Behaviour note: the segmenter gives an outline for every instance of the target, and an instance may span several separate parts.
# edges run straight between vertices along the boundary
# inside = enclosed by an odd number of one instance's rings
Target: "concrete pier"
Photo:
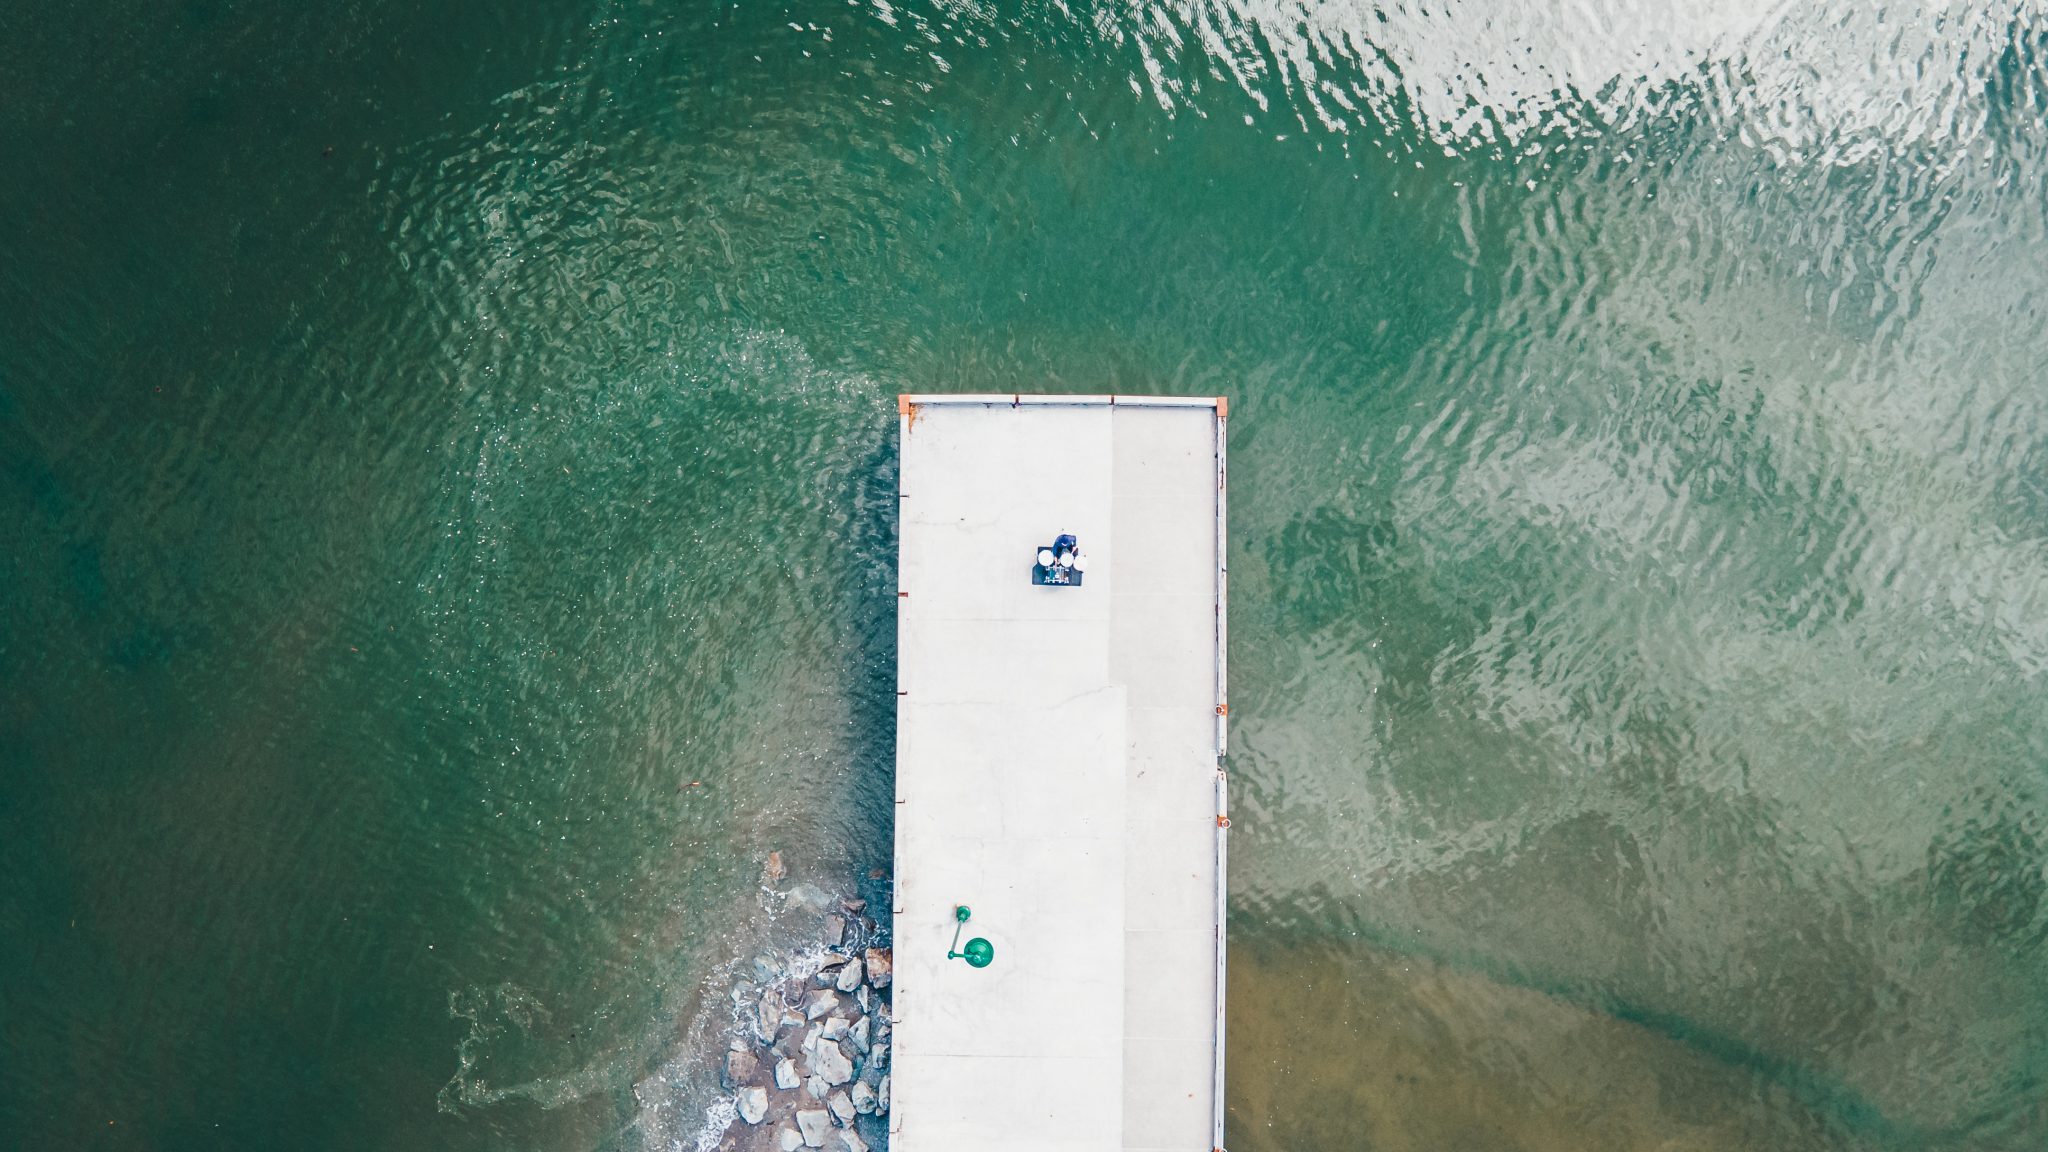
[[[1222,1146],[1225,820],[1225,402],[1214,397],[903,396],[901,403],[893,1097],[890,1119],[892,1152],[1104,1150],[1197,1152]],[[1033,554],[1064,531],[1076,534],[1089,561],[1081,587],[1033,586]],[[948,957],[960,904],[973,910],[962,937],[992,942],[995,959],[984,969]]]

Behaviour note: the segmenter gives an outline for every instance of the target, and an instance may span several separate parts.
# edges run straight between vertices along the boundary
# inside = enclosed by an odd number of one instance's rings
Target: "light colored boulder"
[[[815,1061],[816,1072],[828,1084],[835,1087],[846,1083],[853,1078],[853,1064],[837,1042],[821,1040],[818,1045]]]
[[[836,1040],[848,1033],[848,1022],[845,1017],[836,1015],[825,1019],[820,1035],[822,1039]]]
[[[865,971],[862,960],[855,959],[841,967],[835,986],[839,992],[851,994],[862,985]]]
[[[784,1058],[777,1063],[774,1072],[774,1081],[777,1088],[783,1090],[792,1090],[800,1086],[801,1080],[796,1070],[794,1059]]]
[[[806,1079],[805,1090],[813,1099],[824,1100],[830,1089],[830,1085],[820,1076],[814,1074]]]
[[[860,1052],[864,1054],[870,1052],[870,1019],[864,1016],[854,1022],[847,1032],[848,1041]]]
[[[778,1129],[777,1140],[777,1146],[780,1152],[792,1152],[803,1147],[803,1136],[795,1129],[785,1125]]]
[[[836,1133],[838,1147],[845,1152],[868,1152],[868,1147],[859,1135],[851,1128],[847,1128]]]
[[[830,1115],[823,1109],[806,1109],[796,1112],[795,1117],[804,1146],[814,1148],[822,1147],[826,1135],[830,1129]]]
[[[890,985],[892,976],[892,949],[869,949],[863,954],[868,983],[877,990],[886,988]]]
[[[891,1080],[890,1076],[883,1076],[877,1090],[877,1114],[886,1113],[890,1106],[890,1096]]]
[[[850,1101],[858,1114],[874,1114],[877,1109],[877,1097],[875,1091],[864,1081],[858,1081],[853,1085],[850,1095]]]
[[[831,991],[821,989],[811,992],[805,1007],[805,1014],[808,1019],[816,1020],[830,1013],[839,1003],[839,997]]]
[[[760,1087],[750,1087],[740,1092],[737,1103],[739,1116],[749,1125],[759,1125],[765,1117],[768,1107],[768,1098],[766,1090]]]
[[[850,1126],[857,1111],[846,1092],[834,1091],[826,1100],[827,1109],[842,1126]]]

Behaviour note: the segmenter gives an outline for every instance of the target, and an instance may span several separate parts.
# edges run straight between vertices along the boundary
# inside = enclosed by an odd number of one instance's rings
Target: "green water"
[[[2039,1149],[2048,1139],[2048,13],[2031,0],[1937,13],[1842,6],[1188,3],[1150,7],[901,3],[118,3],[95,10],[9,4],[0,36],[0,1139],[0,1148],[694,1149],[729,989],[757,955],[800,944],[811,914],[759,880],[777,850],[798,893],[879,895],[891,834],[895,393],[910,390],[1175,391],[1232,397],[1232,1149]]]

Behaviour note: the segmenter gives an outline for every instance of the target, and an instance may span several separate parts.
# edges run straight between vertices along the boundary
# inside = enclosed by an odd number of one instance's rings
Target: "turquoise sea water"
[[[117,4],[6,7],[0,59],[0,1148],[692,1149],[717,1091],[705,1067],[733,980],[810,931],[801,895],[877,894],[890,843],[895,393],[1015,389],[1229,394],[1232,410],[1232,1149],[2036,1149],[2048,1144],[2048,15],[2037,1],[1954,6],[1201,0],[1151,5],[927,3]],[[761,890],[769,852],[782,852],[797,899]]]

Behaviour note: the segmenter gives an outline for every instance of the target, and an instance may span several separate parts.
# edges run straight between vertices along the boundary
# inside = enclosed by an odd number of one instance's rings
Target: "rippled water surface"
[[[14,4],[0,40],[0,1045],[0,1146],[30,1148],[691,1149],[717,1091],[705,1065],[728,990],[757,953],[797,945],[819,900],[880,890],[890,842],[895,392],[910,390],[1178,391],[1233,397],[1231,1149],[2037,1149],[2048,1144],[2048,14],[2041,4],[1195,2],[1096,6],[967,2],[292,4],[203,0],[78,12]],[[792,873],[776,894],[760,883],[771,850]]]

